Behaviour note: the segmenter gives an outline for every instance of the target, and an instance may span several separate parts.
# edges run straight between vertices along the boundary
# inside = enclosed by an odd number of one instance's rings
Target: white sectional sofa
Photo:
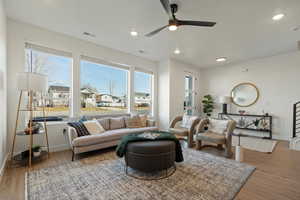
[[[94,135],[89,135],[78,137],[76,130],[72,127],[69,127],[68,132],[69,140],[73,153],[72,160],[74,160],[75,153],[76,154],[106,148],[116,146],[122,137],[123,136],[132,133],[136,133],[148,131],[159,130],[156,126],[155,121],[151,120],[147,120],[147,126],[139,128],[127,128],[124,119],[131,116],[128,114],[123,115],[119,115],[101,116],[89,116],[88,119],[96,119],[102,126],[105,130],[105,132]]]

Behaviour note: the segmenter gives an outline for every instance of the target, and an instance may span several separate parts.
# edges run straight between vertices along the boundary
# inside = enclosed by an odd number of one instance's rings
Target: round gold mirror
[[[235,105],[242,107],[248,107],[256,103],[259,98],[259,91],[257,87],[254,84],[250,83],[241,83],[237,85],[232,89],[231,94],[232,100]]]

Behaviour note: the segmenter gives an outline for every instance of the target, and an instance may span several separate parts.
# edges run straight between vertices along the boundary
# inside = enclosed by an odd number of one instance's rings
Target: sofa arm
[[[68,136],[70,145],[72,146],[72,143],[74,139],[78,137],[78,135],[76,129],[72,127],[68,127]]]
[[[147,119],[147,127],[152,127],[156,126],[156,121],[151,119]]]

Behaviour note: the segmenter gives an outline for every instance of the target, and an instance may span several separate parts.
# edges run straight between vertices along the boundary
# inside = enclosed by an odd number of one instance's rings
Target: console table
[[[268,139],[272,139],[272,116],[268,115],[269,114],[263,115],[258,115],[246,114],[228,113],[219,113],[218,116],[219,119],[228,119],[236,121],[237,123],[236,129],[240,129],[249,131],[264,132],[268,133],[270,135],[267,137],[263,137],[261,138]],[[264,121],[267,125],[266,127],[262,128],[256,128],[253,121],[246,121],[247,119],[250,120],[250,119],[254,120],[255,119],[259,121],[259,122]],[[242,126],[239,124],[240,120],[244,120],[244,125]],[[234,117],[236,118],[238,119],[234,119]]]

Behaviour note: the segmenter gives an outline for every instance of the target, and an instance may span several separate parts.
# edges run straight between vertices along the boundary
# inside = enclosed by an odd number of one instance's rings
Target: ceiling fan
[[[196,21],[178,20],[175,15],[175,14],[178,10],[178,5],[176,4],[171,4],[170,5],[169,0],[160,0],[161,3],[165,11],[169,17],[169,24],[160,28],[157,29],[145,35],[145,36],[149,37],[153,36],[158,33],[164,29],[168,27],[170,31],[173,31],[177,30],[178,27],[184,25],[196,26],[207,27],[213,27],[216,23],[217,22],[200,21]]]

